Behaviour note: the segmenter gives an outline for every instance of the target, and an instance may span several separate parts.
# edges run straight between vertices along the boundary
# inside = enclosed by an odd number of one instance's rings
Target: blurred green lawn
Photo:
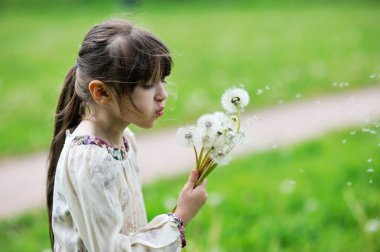
[[[294,146],[288,147],[233,160],[228,166],[220,167],[209,177],[208,184],[209,199],[195,220],[187,226],[188,251],[301,251],[306,252],[345,251],[380,251],[380,228],[374,233],[366,232],[366,220],[375,219],[380,223],[380,179],[379,166],[380,140],[379,135],[370,134],[357,129],[331,133],[319,139]],[[48,246],[46,213],[40,211],[0,222],[0,251],[40,251]],[[144,187],[145,199],[149,220],[158,214],[167,212],[174,206],[177,195],[186,179],[183,175],[176,178],[161,180]],[[372,168],[375,172],[367,172]]]
[[[51,3],[47,5],[17,4],[5,4],[11,0],[0,5],[0,33],[1,43],[0,88],[2,95],[0,102],[0,156],[47,149],[51,135],[54,110],[62,82],[68,69],[75,64],[77,51],[84,35],[93,25],[111,17],[127,18],[159,35],[171,48],[175,62],[173,74],[169,79],[169,88],[172,98],[168,103],[166,114],[156,129],[191,122],[202,113],[220,108],[219,97],[226,88],[243,84],[253,97],[250,109],[276,104],[280,101],[287,103],[294,100],[378,83],[380,79],[380,39],[379,4],[370,1],[334,4],[317,1],[305,2],[299,1],[292,5],[287,5],[290,1],[280,4],[275,1],[260,1],[256,4],[250,4],[246,1],[217,4],[212,1],[190,3],[173,1],[143,1],[142,5],[136,8],[124,7],[114,2],[93,4],[68,2],[72,4]],[[30,2],[44,2],[36,0]]]

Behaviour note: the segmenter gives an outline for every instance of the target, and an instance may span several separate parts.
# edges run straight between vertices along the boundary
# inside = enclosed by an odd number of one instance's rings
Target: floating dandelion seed
[[[362,132],[368,133],[371,134],[376,134],[376,131],[371,129],[367,127],[363,127],[365,128],[362,128]]]
[[[374,79],[376,76],[376,74],[371,74],[370,77],[372,79]]]
[[[309,198],[311,199],[307,199],[306,203],[305,201],[304,207],[305,211],[310,212],[314,212],[318,209],[318,205],[319,205],[317,200],[313,198]]]
[[[377,232],[380,228],[380,221],[376,219],[371,219],[367,221],[365,225],[365,231],[368,233],[373,233]]]
[[[270,88],[267,84],[265,87],[266,90],[270,90]]]
[[[264,92],[263,91],[262,89],[257,89],[256,95],[260,95]]]
[[[352,131],[351,130],[350,135],[355,135],[356,133],[356,131]]]
[[[370,178],[369,183],[372,184],[373,182],[372,178],[371,180]]]
[[[286,179],[282,181],[281,180],[279,187],[280,192],[284,194],[289,194],[293,192],[296,184],[296,181],[291,179]]]
[[[368,162],[369,162],[369,163],[373,161],[372,158],[370,158],[366,161]]]
[[[341,82],[340,84],[339,82],[339,87],[347,87],[351,84],[350,83],[346,82]]]
[[[375,122],[373,123],[376,128],[379,128],[380,126],[380,122]]]
[[[346,183],[347,185],[348,186],[352,186],[352,181],[351,183],[350,181]]]
[[[347,142],[346,138],[345,140],[344,138],[342,141],[342,144],[346,144]]]
[[[335,87],[337,87],[338,83],[336,82],[335,81],[332,85]]]
[[[370,168],[368,169],[367,170],[368,173],[373,173],[374,171],[374,169],[372,168]]]
[[[299,93],[298,93],[294,96],[298,99],[301,98],[302,95]]]

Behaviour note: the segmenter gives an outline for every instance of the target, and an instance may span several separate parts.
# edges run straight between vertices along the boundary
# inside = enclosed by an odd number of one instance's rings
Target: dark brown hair
[[[76,65],[70,69],[65,79],[56,110],[53,138],[51,144],[49,156],[46,197],[49,220],[49,230],[51,246],[54,247],[54,236],[52,228],[52,209],[53,203],[54,181],[58,160],[64,144],[66,131],[77,127],[85,114],[86,105],[91,104],[93,101],[88,89],[88,84],[93,80],[98,80],[103,82],[116,96],[119,101],[125,95],[130,96],[134,89],[138,84],[148,82],[156,73],[158,68],[162,79],[169,75],[172,67],[172,59],[166,46],[157,37],[150,33],[123,20],[110,20],[91,29],[85,37],[78,54]]]

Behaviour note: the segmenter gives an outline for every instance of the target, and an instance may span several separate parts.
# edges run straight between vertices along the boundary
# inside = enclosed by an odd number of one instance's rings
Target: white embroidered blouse
[[[181,251],[180,233],[174,220],[166,214],[158,215],[148,224],[146,218],[146,213],[141,188],[141,184],[136,157],[136,150],[134,136],[130,129],[125,130],[125,148],[115,149],[103,141],[91,136],[75,136],[67,132],[65,143],[58,162],[55,177],[52,218],[52,226],[55,238],[54,251],[99,251],[103,252],[120,251],[134,252],[139,251]]]

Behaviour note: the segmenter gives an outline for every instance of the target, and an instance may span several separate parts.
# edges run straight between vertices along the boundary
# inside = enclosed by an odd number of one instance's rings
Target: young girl
[[[163,113],[167,94],[164,85],[164,79],[170,74],[172,63],[167,47],[156,37],[150,33],[123,21],[113,20],[93,27],[84,39],[77,58],[77,63],[69,72],[65,80],[57,106],[53,139],[51,144],[47,185],[47,204],[49,215],[51,241],[54,251],[180,251],[186,244],[184,228],[195,216],[207,198],[205,183],[193,189],[198,175],[195,169],[191,172],[189,180],[180,193],[175,213],[158,215],[148,225],[141,189],[138,166],[136,162],[136,147],[133,134],[127,127],[131,123],[143,128],[151,128]]]

